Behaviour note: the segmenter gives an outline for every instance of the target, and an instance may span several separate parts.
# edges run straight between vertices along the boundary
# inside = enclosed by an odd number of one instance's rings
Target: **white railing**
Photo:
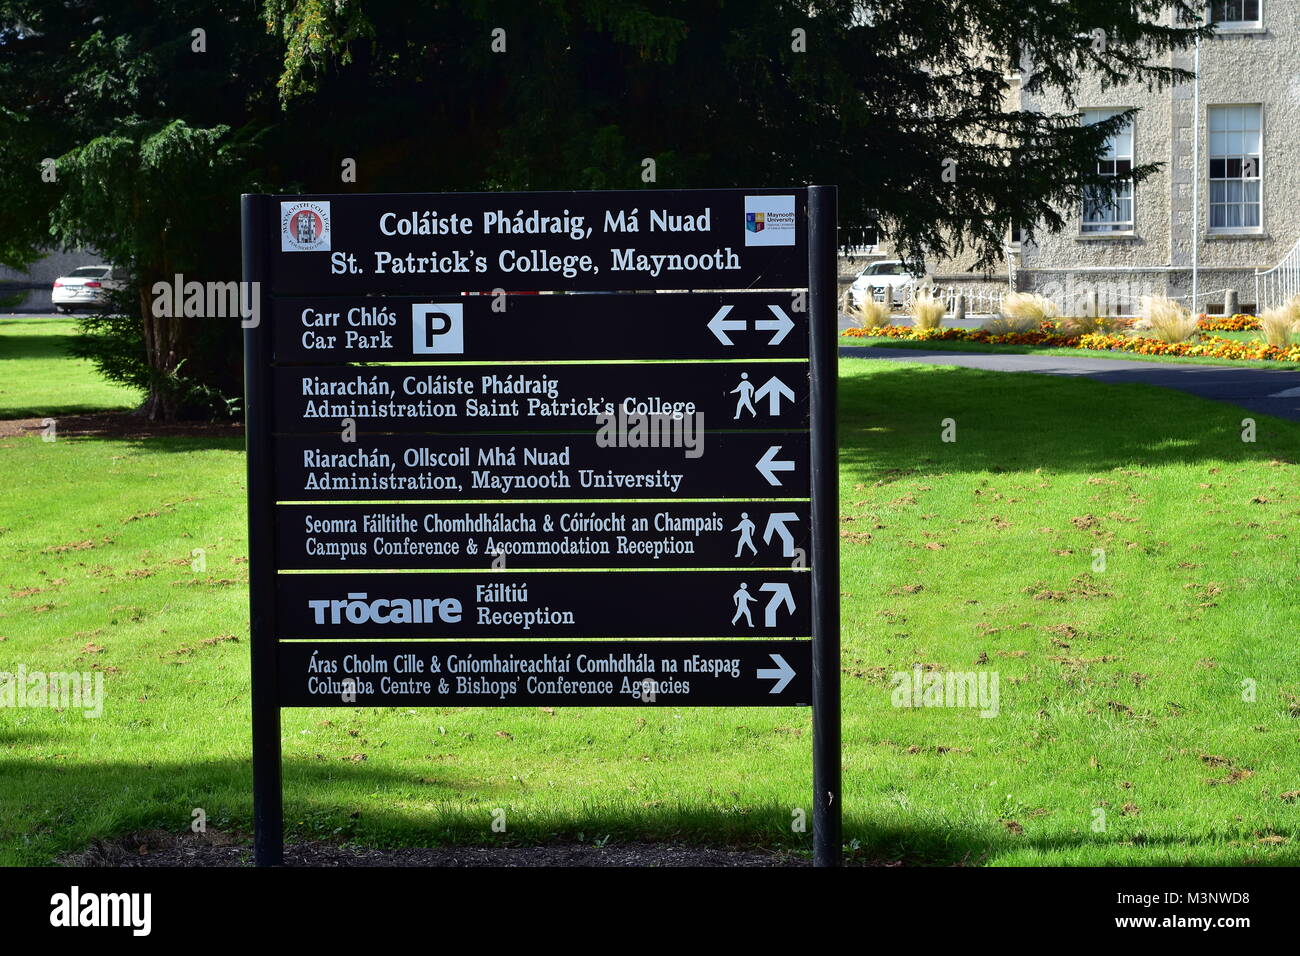
[[[1262,271],[1255,270],[1255,301],[1257,314],[1267,309],[1281,306],[1300,293],[1300,240],[1277,265],[1270,269]]]
[[[1006,289],[998,283],[989,283],[982,286],[962,285],[932,287],[931,292],[945,304],[949,316],[955,314],[959,296],[965,299],[965,311],[968,316],[998,315],[1001,311]],[[1141,313],[1143,299],[1155,293],[1141,294],[1125,294],[1103,288],[1094,290],[1097,297],[1096,306],[1100,314],[1121,317],[1134,317]],[[882,289],[873,290],[875,301],[883,301],[891,290],[895,313],[908,314],[911,310],[917,289],[914,285],[905,285],[890,290]],[[1226,302],[1227,293],[1231,290],[1225,288],[1170,298],[1187,304],[1194,315],[1198,315],[1211,300]],[[1081,292],[1061,297],[1048,297],[1057,307],[1062,316],[1085,314],[1091,307],[1086,293]]]

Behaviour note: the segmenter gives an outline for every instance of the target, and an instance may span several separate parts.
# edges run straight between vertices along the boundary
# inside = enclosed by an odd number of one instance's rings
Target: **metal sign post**
[[[256,283],[259,321],[246,330],[255,858],[260,866],[283,862],[280,708],[300,706],[813,706],[814,858],[818,866],[839,864],[841,836],[836,434],[836,200],[833,186],[786,189],[560,193],[244,196],[244,280]]]

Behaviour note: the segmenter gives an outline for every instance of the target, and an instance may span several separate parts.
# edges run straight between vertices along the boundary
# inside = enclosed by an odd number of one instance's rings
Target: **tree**
[[[239,267],[238,194],[260,183],[259,138],[281,115],[276,102],[264,92],[277,63],[278,48],[249,4],[222,0],[214,3],[130,4],[37,2],[0,4],[0,252],[0,262],[23,268],[50,246],[91,249],[129,276],[130,286],[117,314],[87,318],[78,351],[95,360],[106,375],[148,390],[142,411],[153,419],[228,412],[241,387],[239,322],[154,316],[153,286],[178,274],[196,282],[237,278]]]
[[[0,259],[21,265],[52,240],[93,245],[141,277],[236,278],[239,190],[346,192],[687,187],[830,183],[840,186],[842,242],[853,246],[876,227],[913,259],[973,250],[985,265],[999,257],[1009,227],[1057,230],[1086,187],[1114,184],[1096,173],[1104,140],[1126,117],[1083,128],[1071,112],[1053,116],[1005,110],[1010,60],[1024,55],[1033,61],[1027,87],[1069,91],[1080,70],[1096,70],[1109,82],[1167,84],[1187,77],[1167,66],[1167,54],[1202,33],[1199,0],[746,0],[463,0],[459,3],[400,0],[174,0],[162,3],[32,0],[0,3]],[[229,326],[149,319],[145,296],[134,309],[152,415],[183,414],[186,395],[238,394],[238,340]],[[60,182],[43,189],[37,173],[42,156],[60,156]],[[207,52],[192,51],[194,28],[206,29]],[[345,159],[356,164],[356,182],[340,179]]]

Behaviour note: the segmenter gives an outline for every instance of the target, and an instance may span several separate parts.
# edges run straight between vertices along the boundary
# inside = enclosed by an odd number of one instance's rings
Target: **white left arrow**
[[[772,679],[776,681],[768,693],[777,694],[784,690],[797,673],[780,654],[769,654],[770,659],[778,666],[774,668],[758,668],[755,675],[759,679]]]
[[[763,475],[771,486],[781,486],[783,482],[777,477],[776,472],[795,471],[795,462],[790,460],[779,460],[775,457],[781,450],[782,446],[776,445],[770,447],[755,464],[756,469]]]
[[[768,400],[768,413],[774,416],[780,414],[780,401],[783,396],[792,403],[795,399],[795,393],[779,379],[774,376],[768,379],[762,386],[755,390],[754,397],[760,401],[766,396]]]
[[[769,583],[761,584],[759,590],[771,592],[772,596],[767,605],[764,612],[764,627],[775,627],[777,611],[783,602],[792,615],[795,610],[795,604],[789,583],[783,582]]]
[[[730,320],[726,318],[733,307],[729,305],[723,305],[708,322],[707,327],[724,346],[734,346],[733,342],[727,333],[731,331],[740,331],[746,328],[746,320]]]

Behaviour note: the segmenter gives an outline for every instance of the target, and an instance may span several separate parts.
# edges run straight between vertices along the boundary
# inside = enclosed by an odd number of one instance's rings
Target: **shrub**
[[[1151,337],[1168,344],[1180,343],[1187,340],[1198,331],[1197,321],[1188,308],[1174,300],[1165,296],[1144,296],[1141,301],[1140,313],[1142,318],[1133,328],[1148,333]]]
[[[1088,334],[1113,334],[1125,328],[1127,324],[1124,320],[1114,316],[1100,315],[1072,316],[1063,320],[1061,324],[1062,329],[1066,334],[1078,336]]]
[[[854,317],[859,328],[876,329],[890,324],[891,314],[891,304],[886,302],[867,297],[858,305],[854,312]]]
[[[943,318],[946,313],[946,306],[942,300],[934,296],[932,292],[918,290],[914,296],[911,308],[913,323],[916,328],[929,330],[941,327]]]
[[[1035,328],[1044,321],[1057,319],[1061,313],[1054,302],[1039,294],[1014,292],[1003,297],[1001,308],[1001,318],[1026,329]]]
[[[1286,307],[1267,310],[1259,316],[1259,324],[1262,338],[1268,345],[1283,348],[1289,345],[1292,335],[1298,328],[1297,312],[1292,308],[1298,303],[1294,298]]]

